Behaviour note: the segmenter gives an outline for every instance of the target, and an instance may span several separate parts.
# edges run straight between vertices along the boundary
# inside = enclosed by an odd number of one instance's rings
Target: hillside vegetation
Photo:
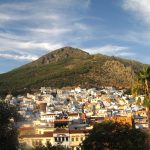
[[[123,87],[128,88],[131,84],[134,77],[137,72],[143,68],[144,64],[131,60],[124,59],[115,57],[111,57],[100,54],[90,55],[90,54],[79,49],[74,48],[70,47],[65,47],[60,49],[59,49],[49,53],[41,57],[37,60],[13,70],[7,73],[0,75],[0,92],[4,94],[10,92],[22,92],[27,91],[31,89],[37,89],[43,86],[48,86],[61,88],[62,87],[75,86],[79,86],[87,88],[91,87],[108,86]]]

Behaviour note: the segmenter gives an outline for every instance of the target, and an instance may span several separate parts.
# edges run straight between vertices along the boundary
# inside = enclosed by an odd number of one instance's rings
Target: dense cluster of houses
[[[119,121],[117,122],[127,123],[136,128],[148,128],[148,121],[147,114],[146,110],[141,104],[143,100],[143,96],[138,97],[134,98],[130,95],[124,94],[124,90],[117,90],[112,87],[102,87],[98,90],[94,88],[88,89],[82,89],[78,87],[74,89],[53,89],[49,87],[41,87],[40,91],[33,94],[29,94],[29,93],[25,96],[20,96],[14,97],[11,95],[7,95],[5,101],[17,106],[22,119],[17,124],[19,132],[19,141],[21,146],[26,147],[32,148],[41,144],[51,143],[51,145],[62,145],[70,148],[73,150],[78,150],[84,139],[86,138],[96,122],[99,123],[108,120]],[[140,103],[138,102],[140,97]]]

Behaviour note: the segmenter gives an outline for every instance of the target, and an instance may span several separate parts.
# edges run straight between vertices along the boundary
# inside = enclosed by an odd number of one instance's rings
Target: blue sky
[[[30,62],[51,51],[64,46],[70,46],[80,48],[92,54],[96,53],[100,53],[112,56],[113,55],[140,61],[144,63],[150,64],[150,0],[1,0],[0,3],[0,73],[4,73],[24,64]]]

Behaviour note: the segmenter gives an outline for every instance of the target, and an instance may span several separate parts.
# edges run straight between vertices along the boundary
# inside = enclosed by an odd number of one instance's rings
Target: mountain
[[[112,57],[100,54],[91,55],[88,53],[76,48],[68,47],[63,47],[65,48],[58,49],[43,56],[38,59],[37,60],[6,73],[0,75],[0,91],[2,94],[10,92],[16,92],[18,93],[27,91],[30,89],[37,89],[43,86],[48,86],[61,88],[62,87],[75,86],[79,86],[87,88],[91,87],[108,86],[112,86],[126,88],[130,87],[133,79],[136,73],[143,68],[144,64],[131,60],[124,59],[112,56]]]

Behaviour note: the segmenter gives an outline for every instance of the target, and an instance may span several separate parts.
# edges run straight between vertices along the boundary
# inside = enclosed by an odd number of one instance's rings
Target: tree
[[[47,141],[46,146],[41,144],[41,145],[35,147],[33,150],[69,150],[69,148],[65,148],[65,147],[60,145],[56,146],[52,146],[51,143],[48,142]]]
[[[149,91],[150,85],[150,67],[146,67],[138,73],[136,80],[135,80],[132,88],[132,92],[134,96],[136,96],[142,94],[144,95],[144,99],[143,104],[146,108],[148,117],[148,121],[149,127],[150,129],[150,95]]]
[[[142,69],[138,74],[138,79],[141,84],[144,91],[144,93],[147,97],[149,94],[149,89],[150,75],[150,67],[145,67],[144,69],[143,67],[143,71]]]
[[[137,100],[137,105],[140,106],[141,104],[141,98],[139,96]]]
[[[127,124],[123,124],[115,122],[107,121],[109,122],[98,123],[100,124],[95,124],[94,128],[93,129],[87,138],[83,141],[83,145],[82,146],[83,150],[86,150],[90,148],[90,150],[148,150],[148,148],[146,146],[145,142],[147,138],[147,136],[144,132],[139,129],[135,129],[131,128],[132,127]]]
[[[18,116],[17,112],[15,107],[1,100],[0,101],[0,149],[3,150],[17,150],[18,148],[18,142],[17,129],[15,127],[15,121],[17,120]]]

